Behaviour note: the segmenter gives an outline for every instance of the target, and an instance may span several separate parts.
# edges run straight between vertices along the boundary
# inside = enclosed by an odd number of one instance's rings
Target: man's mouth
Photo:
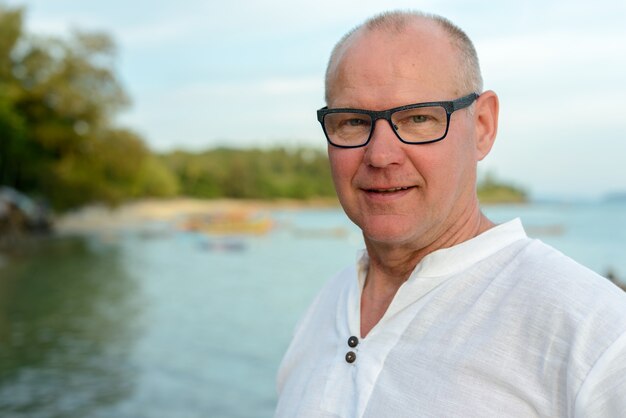
[[[406,186],[408,187],[404,187],[384,188],[378,188],[366,189],[367,192],[380,193],[384,194],[388,193],[392,193],[407,190],[412,188],[415,186]]]

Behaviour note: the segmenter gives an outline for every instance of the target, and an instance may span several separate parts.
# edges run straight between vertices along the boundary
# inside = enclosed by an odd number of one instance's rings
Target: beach
[[[307,208],[333,208],[338,207],[338,201],[334,199],[296,200],[285,199],[269,200],[204,199],[182,198],[173,199],[145,199],[127,202],[116,207],[111,207],[104,205],[91,205],[56,216],[54,223],[56,232],[62,235],[109,231],[116,231],[135,228],[150,222],[177,222],[194,215],[207,215],[219,213],[254,213],[275,210],[297,210]]]

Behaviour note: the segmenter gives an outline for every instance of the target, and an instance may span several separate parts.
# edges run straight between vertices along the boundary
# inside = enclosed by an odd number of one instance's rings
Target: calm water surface
[[[277,225],[274,231],[261,237],[217,238],[177,231],[166,224],[147,225],[122,233],[41,241],[9,259],[0,260],[0,417],[271,417],[275,403],[275,373],[295,323],[322,284],[333,274],[355,259],[355,252],[363,246],[359,233],[338,209],[272,212]],[[626,205],[550,205],[490,206],[485,212],[498,223],[520,215],[530,235],[538,237],[604,275],[609,267],[621,277],[626,278]]]

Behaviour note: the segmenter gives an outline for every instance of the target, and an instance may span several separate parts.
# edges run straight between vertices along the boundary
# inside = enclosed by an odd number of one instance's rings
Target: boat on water
[[[235,238],[219,238],[203,241],[200,244],[200,248],[207,251],[216,252],[240,252],[246,250],[247,246],[244,240]]]
[[[181,225],[182,229],[188,231],[201,232],[209,234],[231,235],[238,234],[247,234],[260,235],[268,233],[274,225],[272,219],[267,215],[241,211],[233,211],[231,212],[219,212],[190,215]]]

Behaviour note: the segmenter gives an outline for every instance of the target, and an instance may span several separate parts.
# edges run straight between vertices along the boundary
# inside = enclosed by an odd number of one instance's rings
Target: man
[[[346,269],[326,285],[302,319],[282,363],[278,378],[279,397],[277,417],[626,417],[626,296],[614,285],[537,240],[528,239],[518,219],[496,226],[481,213],[476,194],[476,163],[489,153],[497,133],[498,99],[493,91],[483,91],[474,45],[460,29],[441,17],[399,12],[376,16],[345,36],[334,49],[326,71],[326,107],[317,112],[329,144],[328,153],[337,194],[347,216],[362,229],[366,248],[356,266]]]

